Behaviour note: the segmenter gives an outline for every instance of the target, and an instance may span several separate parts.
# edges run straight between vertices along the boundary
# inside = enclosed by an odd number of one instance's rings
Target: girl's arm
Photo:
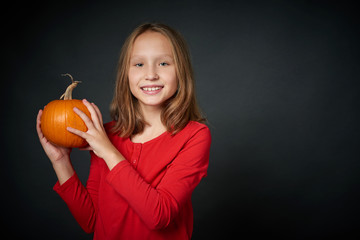
[[[71,149],[62,147],[56,146],[51,143],[46,139],[41,130],[41,122],[42,110],[39,110],[37,117],[37,122],[36,127],[39,139],[42,146],[44,150],[51,162],[56,174],[60,184],[62,184],[65,182],[74,174],[74,170],[71,163],[70,159],[70,155]]]
[[[89,233],[93,231],[95,223],[95,218],[97,210],[98,173],[98,169],[96,163],[91,163],[89,177],[87,185],[87,189],[82,185],[75,172],[71,163],[70,156],[71,149],[57,146],[50,143],[44,136],[41,130],[41,120],[42,110],[40,110],[38,114],[36,127],[40,142],[44,150],[51,162],[57,176],[58,180],[54,187],[54,189],[62,198],[65,201],[73,215],[84,231]]]
[[[64,183],[61,186],[59,182],[55,183],[54,189],[64,201],[67,205],[70,211],[76,220],[85,232],[90,233],[94,232],[95,222],[98,209],[98,193],[100,173],[100,169],[98,165],[98,159],[92,155],[91,160],[90,171],[86,186],[83,185],[76,174],[76,173],[72,176]]]

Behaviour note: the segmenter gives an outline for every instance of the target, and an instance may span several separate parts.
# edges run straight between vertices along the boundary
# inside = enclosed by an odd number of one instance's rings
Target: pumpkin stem
[[[61,99],[68,100],[72,100],[72,92],[74,88],[79,84],[77,83],[81,83],[81,81],[74,81],[72,76],[68,73],[64,74],[60,74],[63,76],[67,76],[71,78],[72,84],[68,86],[65,92],[60,98]]]

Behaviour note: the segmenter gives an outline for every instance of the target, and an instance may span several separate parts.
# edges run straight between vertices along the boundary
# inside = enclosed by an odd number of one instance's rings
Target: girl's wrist
[[[104,159],[110,171],[113,167],[114,167],[119,163],[125,159],[121,153],[116,149],[115,148],[111,151],[110,151]]]
[[[51,162],[53,167],[61,166],[71,164],[70,157],[71,156],[64,156],[63,158],[52,161]]]
[[[58,161],[52,163],[52,165],[56,174],[60,185],[61,185],[67,181],[75,172],[71,163],[70,159],[66,160]]]

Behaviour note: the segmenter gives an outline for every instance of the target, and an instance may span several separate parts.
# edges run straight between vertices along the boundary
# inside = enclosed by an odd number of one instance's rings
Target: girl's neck
[[[145,122],[147,122],[149,127],[154,127],[158,126],[163,125],[161,119],[161,114],[162,110],[160,107],[154,106],[141,106],[141,111],[143,115]]]
[[[139,143],[143,143],[151,140],[157,137],[166,131],[166,127],[163,124],[161,120],[161,113],[162,109],[158,107],[149,106],[145,106],[141,108],[144,119],[147,124],[146,124],[143,132],[132,136],[131,138],[133,142]]]

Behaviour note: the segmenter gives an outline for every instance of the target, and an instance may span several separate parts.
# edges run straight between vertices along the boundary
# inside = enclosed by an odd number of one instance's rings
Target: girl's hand
[[[41,122],[42,110],[39,110],[37,117],[37,122],[36,127],[38,136],[41,144],[46,154],[54,166],[54,164],[62,163],[66,162],[66,163],[70,162],[70,155],[71,149],[58,146],[55,145],[48,141],[44,135],[43,134],[41,128]]]
[[[107,135],[103,125],[103,121],[101,113],[98,107],[94,103],[90,103],[84,99],[83,102],[88,109],[91,115],[91,120],[87,115],[77,108],[74,108],[74,112],[82,119],[88,128],[87,132],[80,131],[80,130],[69,127],[66,129],[70,132],[79,136],[83,138],[87,141],[89,145],[89,147],[85,149],[91,150],[99,157],[104,159],[110,169],[111,169],[119,162],[124,159],[120,152],[115,148],[109,139]]]

